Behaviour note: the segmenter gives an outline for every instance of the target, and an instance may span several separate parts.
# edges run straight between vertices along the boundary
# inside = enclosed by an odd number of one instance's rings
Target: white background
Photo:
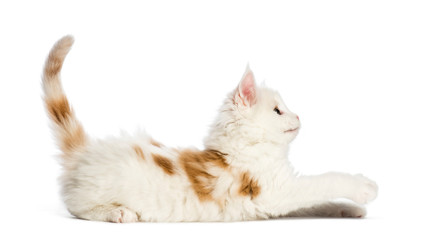
[[[0,2],[0,142],[1,239],[43,238],[48,239],[154,239],[160,237],[199,239],[245,238],[316,239],[391,239],[399,237],[417,239],[433,239],[434,206],[435,116],[434,106],[435,56],[435,9],[433,1],[366,1],[152,1],[14,1]],[[53,43],[65,34],[74,34],[76,41],[62,71],[64,88],[80,119],[89,133],[97,138],[119,133],[119,128],[131,132],[139,127],[144,128],[155,138],[171,146],[202,146],[202,140],[225,95],[235,87],[249,62],[258,81],[279,90],[289,107],[300,116],[303,128],[291,147],[290,159],[299,171],[305,174],[316,174],[332,170],[364,174],[378,182],[380,190],[378,199],[368,206],[368,216],[365,220],[293,219],[237,223],[145,223],[122,225],[76,220],[68,214],[60,199],[57,178],[60,168],[54,157],[58,152],[51,137],[41,99],[40,78],[43,62]]]

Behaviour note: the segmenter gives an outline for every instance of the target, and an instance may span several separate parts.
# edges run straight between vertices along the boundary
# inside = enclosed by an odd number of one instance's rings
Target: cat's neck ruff
[[[214,149],[226,154],[226,158],[229,164],[234,167],[249,171],[253,173],[258,172],[262,172],[287,165],[289,165],[288,158],[289,145],[285,143],[278,143],[262,141],[256,141],[251,138],[241,135],[239,137],[224,135],[226,134],[218,134],[215,132],[211,132],[210,136],[205,141],[205,147],[208,149]]]

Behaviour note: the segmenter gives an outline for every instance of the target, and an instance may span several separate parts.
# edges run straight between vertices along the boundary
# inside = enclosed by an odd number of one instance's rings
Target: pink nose
[[[300,116],[296,116],[297,119],[300,120],[299,117]]]

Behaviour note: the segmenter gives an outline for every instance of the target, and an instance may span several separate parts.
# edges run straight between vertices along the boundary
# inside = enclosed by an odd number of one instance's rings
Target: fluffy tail
[[[66,156],[81,148],[86,144],[87,138],[82,125],[76,118],[74,113],[63,91],[60,76],[61,69],[65,58],[70,49],[73,44],[74,40],[72,36],[65,36],[56,43],[52,48],[49,54],[44,67],[42,81],[45,105],[49,116],[53,123],[53,129],[58,146]]]

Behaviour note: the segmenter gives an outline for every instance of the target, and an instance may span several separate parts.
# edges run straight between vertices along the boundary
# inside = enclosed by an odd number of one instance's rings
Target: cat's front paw
[[[366,204],[371,201],[375,199],[377,197],[378,189],[378,185],[373,181],[369,179],[361,174],[359,174],[353,176],[355,181],[355,190],[353,195],[352,200],[359,204]]]

